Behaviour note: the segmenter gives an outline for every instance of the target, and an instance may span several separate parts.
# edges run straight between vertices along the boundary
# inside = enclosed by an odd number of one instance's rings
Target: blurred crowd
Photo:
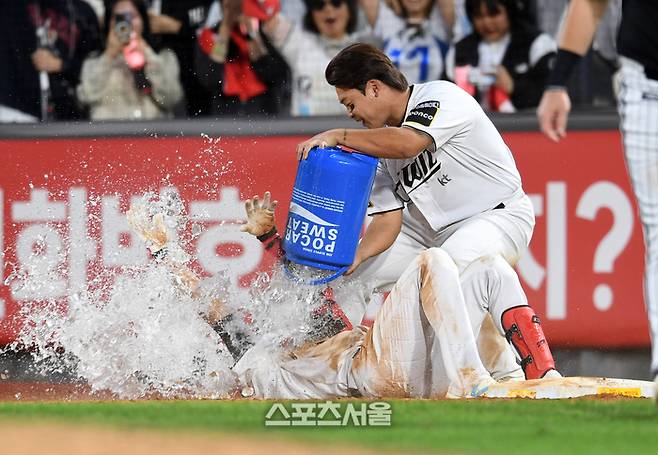
[[[369,42],[381,47],[412,84],[438,79],[450,79],[473,95],[488,111],[511,112],[534,108],[538,104],[556,53],[556,36],[568,0],[86,0],[13,0],[2,2],[0,20],[0,122],[33,122],[49,120],[117,120],[210,117],[341,115],[344,109],[323,76],[326,65],[339,50],[355,42]],[[616,68],[615,36],[620,14],[620,0],[611,4],[591,50],[569,85],[575,107],[613,106],[612,75]]]

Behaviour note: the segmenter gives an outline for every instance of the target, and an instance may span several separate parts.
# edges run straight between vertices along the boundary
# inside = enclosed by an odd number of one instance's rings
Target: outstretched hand
[[[248,199],[245,203],[245,208],[247,216],[247,222],[240,230],[256,236],[261,236],[271,231],[275,226],[275,209],[277,204],[276,200],[272,201],[270,191],[264,193],[262,202],[256,194],[252,199]]]
[[[152,253],[156,253],[164,248],[168,241],[168,235],[164,219],[164,215],[160,212],[150,217],[142,206],[132,206],[126,213],[127,220],[132,229],[138,234],[141,239],[147,243],[147,246]]]
[[[549,89],[544,92],[537,110],[537,115],[541,131],[550,139],[555,142],[566,137],[566,131],[568,115],[571,108],[570,98],[566,90],[560,89]]]

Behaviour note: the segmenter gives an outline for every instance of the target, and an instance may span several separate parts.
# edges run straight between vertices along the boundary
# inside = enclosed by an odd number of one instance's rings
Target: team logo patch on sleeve
[[[425,101],[415,106],[409,113],[405,119],[404,123],[412,122],[428,127],[430,126],[433,120],[438,113],[440,108],[440,101]]]

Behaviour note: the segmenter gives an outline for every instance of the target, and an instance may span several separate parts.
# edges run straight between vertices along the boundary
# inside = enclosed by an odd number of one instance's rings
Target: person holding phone
[[[145,4],[140,0],[116,0],[110,4],[105,17],[105,29],[107,33],[105,48],[101,54],[87,59],[83,64],[80,84],[77,91],[80,102],[90,105],[91,120],[120,119],[149,119],[169,117],[173,108],[182,99],[182,89],[179,77],[179,66],[175,53],[166,49],[156,54],[150,44],[150,26]]]

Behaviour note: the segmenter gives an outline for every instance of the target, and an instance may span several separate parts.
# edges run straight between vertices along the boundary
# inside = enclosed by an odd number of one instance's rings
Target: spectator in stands
[[[85,116],[75,97],[75,89],[79,80],[80,68],[85,57],[92,51],[100,48],[100,34],[98,20],[90,5],[80,0],[14,0],[4,2],[0,19],[0,121],[32,121],[54,119],[77,119]]]
[[[195,72],[195,50],[197,46],[197,30],[203,26],[206,21],[213,0],[152,0],[149,10],[149,20],[152,34],[160,38],[159,45],[163,48],[169,48],[175,52],[181,69],[181,80],[185,96],[185,103],[184,114],[189,117],[210,115],[210,92],[200,84]]]
[[[279,10],[279,2],[271,0],[224,0],[220,2],[216,0],[211,7],[205,27],[199,34],[195,66],[198,79],[212,94],[212,114],[219,116],[257,115],[277,115],[285,103],[286,83],[289,77],[289,69],[284,59],[272,45],[262,30],[262,21],[267,20]]]
[[[88,59],[84,62],[78,93],[80,101],[90,106],[92,120],[119,119],[155,119],[169,116],[173,107],[182,97],[178,62],[174,53],[166,49],[157,54],[149,44],[150,36],[149,20],[145,4],[139,0],[116,0],[106,9],[105,22],[105,29],[107,33],[105,48],[101,54]]]
[[[374,35],[382,39],[384,43],[383,50],[411,83],[422,83],[441,78],[445,71],[444,61],[449,48],[452,27],[455,19],[455,7],[454,0],[394,0],[388,4],[383,0],[359,0]]]
[[[527,10],[520,10],[516,0],[466,0],[465,4],[467,16],[473,24],[474,32],[460,41],[450,52],[448,58],[448,76],[478,99],[484,108],[492,111],[509,112],[538,106],[552,63],[556,53],[556,43],[550,36],[537,30],[530,21],[524,20],[528,13]]]
[[[305,0],[306,10],[302,26],[294,23],[280,13],[275,15],[266,22],[264,29],[274,45],[281,53],[289,64],[292,74],[292,94],[291,113],[295,116],[336,115],[344,114],[344,109],[336,100],[335,89],[328,84],[324,76],[326,67],[331,59],[341,50],[347,46],[359,41],[359,36],[354,34],[357,20],[357,7],[356,0]]]

